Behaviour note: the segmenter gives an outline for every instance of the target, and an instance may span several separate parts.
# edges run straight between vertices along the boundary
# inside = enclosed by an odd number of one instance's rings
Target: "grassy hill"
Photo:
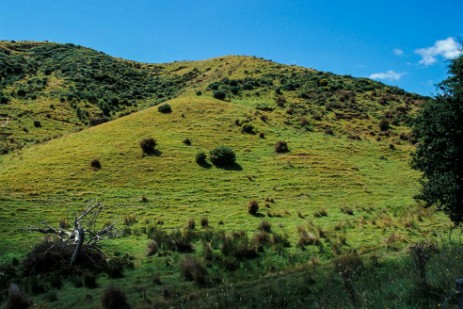
[[[254,307],[264,297],[270,306],[299,307],[305,302],[324,307],[355,307],[354,295],[363,295],[362,306],[373,307],[386,294],[389,301],[381,301],[382,306],[417,306],[430,301],[397,294],[394,288],[399,277],[408,291],[414,289],[413,262],[406,253],[409,246],[424,239],[440,241],[450,223],[445,217],[418,205],[413,197],[419,190],[418,174],[409,167],[409,154],[414,148],[409,126],[413,114],[424,98],[372,81],[279,64],[255,57],[231,56],[201,61],[145,64],[116,59],[83,47],[45,43],[20,43],[0,42],[0,59],[8,68],[0,72],[2,100],[0,113],[12,119],[4,130],[4,154],[0,156],[0,214],[1,222],[0,259],[6,263],[15,257],[23,257],[42,236],[18,232],[18,228],[37,225],[42,219],[49,222],[70,221],[76,211],[95,201],[102,201],[108,211],[101,215],[101,224],[116,223],[120,231],[117,237],[102,244],[104,251],[117,256],[128,254],[134,257],[135,269],[126,271],[123,279],[99,276],[97,289],[75,289],[71,279],[61,289],[49,288],[47,293],[35,293],[29,277],[20,282],[37,301],[50,307],[76,307],[85,295],[90,307],[95,307],[103,288],[112,283],[124,287],[131,303],[165,307],[172,306]],[[230,147],[236,154],[236,165],[224,168],[210,164],[196,164],[196,155],[220,146]],[[207,284],[184,282],[181,264],[192,256],[206,266]],[[352,267],[363,269],[355,273],[356,287],[353,297],[337,265]],[[450,274],[432,283],[433,291],[444,298],[453,280]],[[139,143],[147,137],[157,140],[156,155],[144,155]],[[373,278],[368,275],[387,276],[391,280],[378,293],[370,289]],[[188,254],[170,246],[169,237],[175,237],[174,243],[188,241]],[[289,152],[277,153],[274,145],[280,141],[288,142]],[[253,200],[260,206],[256,216],[248,213],[248,205]],[[154,240],[159,248],[152,256],[146,256]],[[328,290],[337,291],[341,299],[335,304]],[[163,103],[171,106],[170,114],[159,111]],[[103,119],[100,125],[90,126],[91,119]],[[456,270],[457,266],[442,263],[439,267]],[[45,277],[43,285],[51,285],[52,278]],[[37,80],[44,80],[40,89],[34,86]],[[458,254],[449,249],[441,254]],[[204,295],[204,284],[211,293]],[[244,249],[246,257],[236,254]]]
[[[216,92],[223,92],[227,101],[249,105],[264,110],[275,109],[278,105],[287,111],[286,122],[296,127],[346,135],[356,139],[366,136],[376,136],[378,123],[383,120],[399,127],[406,126],[412,113],[423,98],[371,80],[338,75],[292,66],[286,66],[255,57],[231,56],[202,61],[159,64],[146,64],[114,58],[100,52],[71,44],[24,42],[4,42],[0,43],[0,61],[3,65],[0,71],[0,118],[10,118],[9,125],[1,129],[0,150],[4,153],[35,143],[39,143],[138,111],[178,96],[203,94],[210,97]],[[397,137],[408,138],[407,130],[398,130]],[[387,133],[382,131],[380,138]]]

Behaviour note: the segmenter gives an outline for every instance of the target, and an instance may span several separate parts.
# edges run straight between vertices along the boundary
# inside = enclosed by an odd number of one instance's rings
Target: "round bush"
[[[289,149],[287,143],[284,141],[278,141],[275,145],[275,152],[280,153],[284,153],[289,152]]]
[[[157,144],[156,140],[153,138],[145,138],[140,142],[140,146],[142,149],[143,153],[149,155],[155,153],[155,148]]]
[[[102,167],[101,163],[100,163],[99,159],[96,159],[92,160],[90,164],[92,168],[96,171],[101,169]]]
[[[172,111],[172,109],[170,105],[168,104],[163,104],[158,107],[158,111],[162,113],[171,113]]]
[[[220,100],[224,100],[226,97],[226,93],[222,91],[214,91],[213,96],[215,98]]]
[[[236,158],[234,151],[230,148],[225,146],[221,146],[214,149],[210,151],[210,159],[213,164],[217,166],[229,166],[235,164]]]
[[[384,119],[380,121],[378,127],[379,125],[379,127],[381,131],[388,131],[390,127],[390,124],[388,120]]]
[[[206,161],[207,157],[205,153],[206,152],[201,151],[196,154],[196,158],[195,159],[197,164],[202,165],[206,164]]]

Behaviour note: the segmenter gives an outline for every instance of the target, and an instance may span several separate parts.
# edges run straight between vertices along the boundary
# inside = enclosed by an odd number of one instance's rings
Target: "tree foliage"
[[[422,180],[422,190],[418,198],[426,202],[427,206],[436,205],[438,209],[443,210],[455,224],[463,223],[463,55],[451,61],[449,68],[450,76],[439,85],[440,92],[435,98],[424,103],[416,118],[414,125],[414,133],[418,140],[418,145],[413,157],[412,166],[423,173]]]

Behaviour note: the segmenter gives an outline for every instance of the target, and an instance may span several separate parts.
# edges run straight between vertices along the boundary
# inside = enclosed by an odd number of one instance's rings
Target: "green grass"
[[[84,298],[89,307],[97,306],[101,291],[111,283],[126,290],[130,303],[147,305],[188,307],[221,306],[252,307],[258,305],[297,307],[307,303],[322,307],[350,307],[351,303],[332,258],[356,253],[365,261],[367,271],[355,275],[354,285],[364,307],[423,307],[414,297],[416,278],[407,250],[410,245],[425,239],[442,244],[451,222],[444,215],[421,207],[412,197],[419,192],[418,173],[410,168],[409,120],[422,98],[372,81],[276,64],[270,61],[252,57],[232,56],[195,62],[178,62],[160,65],[140,64],[118,60],[112,64],[123,65],[111,73],[143,72],[151,77],[174,82],[161,99],[156,91],[134,101],[131,108],[111,112],[112,121],[88,128],[76,114],[76,106],[89,110],[91,115],[101,115],[101,110],[85,98],[76,99],[73,105],[61,101],[58,93],[77,83],[57,73],[49,75],[47,86],[35,99],[18,98],[11,95],[30,80],[31,76],[19,76],[2,85],[1,91],[12,98],[9,103],[0,105],[0,113],[11,115],[13,124],[4,130],[25,145],[0,156],[0,261],[6,266],[14,257],[23,258],[43,236],[18,229],[38,225],[43,220],[55,225],[64,217],[71,221],[76,212],[97,201],[106,205],[99,224],[113,222],[125,234],[102,242],[103,250],[110,255],[127,253],[135,257],[135,269],[126,271],[124,278],[114,280],[100,275],[97,289],[76,288],[67,280],[61,290],[50,290],[59,297],[55,302],[46,294],[32,295],[36,302],[54,308],[80,306]],[[194,255],[206,264],[211,284],[204,290],[180,278],[179,265],[185,254],[168,250],[147,258],[147,230],[154,227],[184,233],[189,219],[195,220],[199,236],[193,241]],[[244,231],[252,243],[259,234],[259,226],[263,218],[271,224],[271,233],[288,236],[290,248],[269,244],[253,259],[240,261],[235,271],[226,270],[234,261],[220,252],[222,234]],[[454,277],[462,271],[448,260],[451,253],[462,255],[454,246],[445,247],[430,263],[430,281],[440,297],[424,299],[434,306],[450,291]],[[226,169],[196,162],[196,154],[202,150],[206,153],[219,146],[231,147],[236,154],[236,165]],[[115,60],[86,49],[66,46],[71,57],[61,66],[73,70],[70,60],[81,52],[98,63],[111,63]],[[157,142],[156,155],[144,155],[140,146],[141,139],[153,137]],[[212,243],[214,261],[203,259],[204,240]],[[15,56],[38,45],[22,43],[10,48]],[[160,113],[157,106],[148,108],[152,103],[164,101],[172,107],[172,113]],[[290,151],[282,154],[275,153],[274,146],[277,141],[287,141]],[[228,95],[224,101],[212,99],[214,84]],[[259,203],[258,216],[249,215],[247,206],[252,199]],[[381,132],[378,123],[385,118],[393,122],[389,131]],[[208,217],[212,240],[199,224],[203,217]],[[316,245],[297,246],[304,232]],[[252,125],[255,134],[242,132],[244,123]],[[377,278],[384,278],[385,285],[373,290]],[[103,167],[96,171],[90,164],[97,158]],[[132,225],[126,227],[124,220],[128,215],[135,219]],[[60,46],[39,45],[38,52]],[[368,262],[375,255],[383,266]],[[153,283],[153,278],[159,275],[163,284]],[[278,97],[286,100],[282,107],[277,105]],[[39,120],[43,126],[35,128],[33,120]],[[254,83],[254,89],[248,89],[245,83]],[[117,119],[118,114],[135,112]],[[90,72],[100,66],[85,67]],[[437,275],[446,268],[446,276]],[[100,91],[109,89],[102,83]]]

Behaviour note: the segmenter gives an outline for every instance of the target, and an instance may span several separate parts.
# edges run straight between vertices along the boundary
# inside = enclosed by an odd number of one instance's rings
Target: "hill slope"
[[[390,135],[386,132],[378,132],[378,123],[383,119],[398,127],[407,126],[409,118],[423,98],[371,80],[341,76],[293,66],[286,66],[255,57],[231,56],[199,61],[162,64],[146,64],[114,58],[97,51],[71,44],[23,42],[0,42],[0,118],[9,120],[0,137],[0,154],[33,143],[40,143],[65,134],[81,130],[90,125],[94,125],[129,114],[178,96],[193,96],[201,94],[211,97],[217,92],[222,92],[228,102],[256,107],[265,110],[284,108],[287,114],[285,121],[295,127],[349,136],[356,139],[367,136]],[[397,137],[408,138],[406,129],[400,128],[392,133]]]

